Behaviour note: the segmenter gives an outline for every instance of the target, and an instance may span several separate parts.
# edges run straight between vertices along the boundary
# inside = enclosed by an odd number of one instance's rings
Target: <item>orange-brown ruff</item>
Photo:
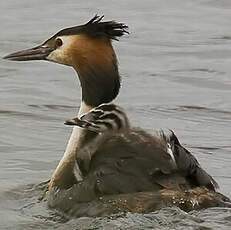
[[[182,146],[173,132],[165,133],[161,131],[151,135],[140,129],[128,128],[122,132],[109,134],[90,157],[86,154],[80,154],[82,149],[93,141],[98,134],[78,127],[74,127],[64,155],[52,176],[50,182],[48,201],[49,206],[75,216],[90,216],[110,214],[120,211],[147,212],[166,206],[176,205],[185,210],[189,210],[217,206],[230,206],[229,199],[216,191],[217,185],[213,178],[202,168],[194,156]],[[82,96],[82,101],[78,115],[79,117],[103,103],[109,103],[115,99],[119,91],[120,81],[116,56],[111,43],[112,39],[116,40],[127,32],[127,26],[113,21],[102,22],[103,17],[96,16],[86,24],[61,30],[41,45],[27,50],[17,52],[4,57],[7,59],[16,61],[45,60],[71,66],[76,70],[81,84]],[[87,161],[88,167],[83,167]]]
[[[78,70],[79,73],[88,71],[89,67],[88,65],[92,65],[102,69],[106,68],[111,69],[114,64],[115,56],[115,54],[110,41],[108,39],[102,38],[92,38],[85,35],[76,35],[73,39],[73,43],[69,48],[68,54],[72,57],[78,57],[72,59],[72,66]]]

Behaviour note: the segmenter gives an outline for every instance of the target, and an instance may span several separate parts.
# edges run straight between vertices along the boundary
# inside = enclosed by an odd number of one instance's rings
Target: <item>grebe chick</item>
[[[92,109],[88,112],[80,116],[80,118],[77,117],[66,121],[65,122],[66,125],[74,125],[97,133],[112,132],[118,132],[124,130],[129,129],[130,126],[128,118],[126,114],[122,108],[117,105],[104,103]]]
[[[89,171],[90,162],[95,153],[103,143],[105,141],[116,133],[125,132],[129,130],[130,126],[128,118],[125,112],[119,105],[105,103],[92,109],[88,112],[80,116],[80,118],[76,117],[65,121],[65,124],[68,125],[78,126],[86,130],[90,131],[90,133],[86,133],[86,139],[82,141],[85,143],[80,150],[77,156],[77,162],[80,167],[81,173],[85,174]],[[77,181],[79,181],[79,176],[76,176]]]

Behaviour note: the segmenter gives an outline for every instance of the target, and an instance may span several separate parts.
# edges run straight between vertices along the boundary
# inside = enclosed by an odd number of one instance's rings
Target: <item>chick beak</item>
[[[64,124],[66,125],[77,126],[81,127],[82,128],[87,128],[89,125],[90,124],[86,121],[81,120],[78,118],[74,118],[72,119],[66,120]]]
[[[81,120],[77,118],[74,118],[72,119],[67,120],[63,123],[66,125],[79,126],[79,123],[81,123]]]

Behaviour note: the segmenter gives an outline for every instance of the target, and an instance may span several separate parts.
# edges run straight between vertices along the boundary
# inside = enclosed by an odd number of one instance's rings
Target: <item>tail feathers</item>
[[[204,186],[211,190],[215,191],[219,187],[216,181],[203,169],[201,167],[199,163],[195,157],[186,149],[180,145],[175,145],[174,152],[175,157],[176,155],[176,160],[178,168],[181,171],[189,178],[190,178],[192,183],[196,186]]]
[[[199,166],[196,170],[194,175],[191,175],[193,180],[194,178],[197,182],[199,186],[204,186],[210,190],[217,191],[215,190],[219,189],[218,183],[203,169],[200,167]]]
[[[178,139],[172,130],[165,131],[161,130],[159,133],[159,136],[166,141],[166,142],[171,148],[178,170],[189,179],[192,184],[196,186],[204,186],[210,190],[216,191],[219,187],[216,181],[203,169],[201,167],[199,163],[195,157],[186,149],[181,145]]]

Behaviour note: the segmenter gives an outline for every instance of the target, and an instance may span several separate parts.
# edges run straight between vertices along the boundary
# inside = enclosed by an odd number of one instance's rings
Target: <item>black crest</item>
[[[128,26],[122,23],[118,23],[114,21],[108,21],[102,22],[102,19],[105,17],[96,15],[90,20],[86,24],[69,28],[64,29],[57,33],[54,37],[58,36],[71,35],[80,34],[84,34],[88,35],[92,37],[105,37],[111,39],[118,40],[118,37],[120,37],[127,33]]]

